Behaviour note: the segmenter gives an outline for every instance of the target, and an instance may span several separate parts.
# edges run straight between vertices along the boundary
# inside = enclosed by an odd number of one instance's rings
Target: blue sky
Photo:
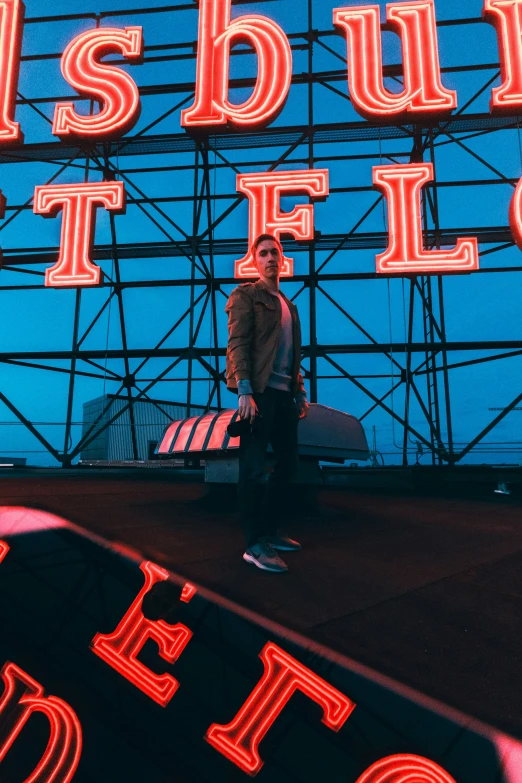
[[[518,273],[444,277],[447,340],[519,340],[522,278]],[[0,291],[2,314],[1,351],[68,350],[71,346],[75,292],[44,289],[43,278],[2,270],[0,286],[30,282],[41,287],[23,292]],[[412,143],[406,139],[316,145],[316,153],[325,159],[316,165],[330,169],[330,188],[367,187],[368,192],[335,193],[315,207],[315,228],[326,234],[348,232],[377,197],[371,188],[372,168],[390,154],[408,156]],[[495,175],[466,150],[441,137],[436,144],[437,179],[449,185],[438,190],[442,228],[506,225],[512,188],[508,183],[478,188],[454,186],[457,180],[494,179]],[[465,445],[496,415],[488,409],[508,404],[520,390],[522,359],[513,358],[451,371],[451,397],[455,440]],[[380,280],[325,282],[322,287],[378,341],[405,340],[405,308],[409,289],[406,280]],[[0,365],[0,388],[31,422],[64,422],[68,390],[68,375]],[[126,289],[124,296],[129,348],[153,347],[188,306],[188,290],[177,288]],[[186,201],[162,205],[162,209],[190,234],[192,171],[144,173],[133,171],[141,166],[193,165],[193,154],[124,157],[119,163],[133,183],[152,198],[177,194],[188,196]],[[499,62],[495,33],[491,25],[439,28],[439,47],[442,67]],[[197,9],[156,14],[131,13],[102,20],[104,25],[142,24],[147,47],[197,40]],[[16,248],[57,247],[62,220],[45,220],[28,209],[0,232],[0,241],[6,255]],[[522,171],[522,153],[516,129],[467,140],[466,145],[509,178],[518,178]],[[23,55],[62,52],[73,36],[93,25],[90,19],[25,25]],[[1,166],[0,184],[11,208],[31,198],[35,185],[44,183],[59,169],[55,163],[25,163]],[[468,461],[519,463],[522,459],[521,412],[513,411]],[[59,60],[22,63],[19,89],[24,98],[75,95],[60,75]],[[0,455],[26,454],[32,464],[52,464],[52,460],[0,402]],[[319,344],[366,342],[360,332],[320,293],[318,297],[317,324]],[[275,0],[239,6],[232,14],[255,12],[274,18],[288,34],[306,28],[306,0]],[[360,416],[372,405],[369,397],[343,378],[319,381],[319,402]],[[121,270],[124,281],[190,277],[189,262],[179,259],[123,260]],[[195,59],[133,66],[129,70],[140,87],[194,80]],[[376,426],[378,446],[390,464],[399,460],[403,430],[379,409],[364,420],[369,441]],[[118,242],[165,241],[165,235],[135,206],[130,205],[125,216],[117,218]],[[314,86],[315,122],[360,120],[346,98],[318,85]],[[83,346],[99,349],[122,347],[116,303],[112,303]],[[347,355],[334,358],[354,375],[390,375],[393,366],[385,355]],[[271,147],[261,150],[226,151],[226,157],[243,171],[264,170],[285,148]],[[26,0],[26,17],[102,10],[87,0],[58,0],[51,4]],[[375,251],[340,252],[327,264],[329,272],[375,271]],[[495,71],[488,70],[469,74],[444,74],[444,85],[457,90],[460,108]],[[52,141],[50,123],[28,106],[17,107],[27,143]],[[116,389],[108,380],[79,378],[75,388],[73,420],[81,422],[83,402]],[[273,125],[285,126],[306,121],[306,86],[293,85],[285,108]],[[143,97],[141,118],[133,135],[185,97],[173,94]],[[481,0],[436,0],[437,18],[480,17]],[[184,400],[186,365],[181,365],[153,390],[157,399]],[[215,217],[231,202],[218,196],[235,194],[235,175],[231,169],[219,169],[213,179]],[[222,223],[216,233],[217,238],[247,237],[247,207],[244,203]],[[81,325],[84,329],[107,297],[107,289],[82,292]],[[483,257],[481,267],[520,267],[520,250],[512,248]],[[314,0],[314,27],[332,30],[331,12],[337,3]],[[340,68],[340,60],[316,45],[313,67],[325,71]],[[397,63],[401,57],[397,38],[391,33],[383,34],[385,63]],[[232,58],[231,76],[255,74],[255,57]],[[360,232],[383,231],[387,215],[380,207],[361,225]],[[153,128],[153,133],[181,133],[178,110]],[[45,424],[40,428],[58,450],[63,449],[63,426]],[[393,378],[365,378],[366,386],[379,397],[389,389]],[[109,0],[105,7],[113,11],[144,8],[141,0]],[[109,220],[101,210],[98,214],[96,243],[109,242]],[[307,293],[297,297],[306,342],[310,322]],[[226,344],[225,297],[218,298],[218,321],[221,346]],[[232,275],[234,257],[216,257],[216,275]],[[297,148],[282,168],[304,168],[305,148]],[[67,168],[56,182],[83,181],[84,168]],[[188,333],[185,323],[164,345],[185,347]],[[140,378],[153,378],[167,365],[163,360],[150,361]],[[194,402],[206,402],[208,379],[194,385]],[[490,93],[488,89],[467,111],[487,112]],[[402,388],[387,401],[401,416],[405,405]],[[428,434],[420,409],[412,406],[411,424]],[[213,327],[209,317],[204,318],[199,345],[208,344]],[[293,72],[306,71],[306,52],[294,52]],[[346,53],[345,40],[333,35],[327,44],[343,57]],[[307,252],[295,253],[296,272],[307,271]],[[373,156],[361,161],[332,161],[333,156],[358,154]],[[55,103],[37,103],[38,109],[50,120]],[[420,315],[415,322],[414,339],[423,340]],[[285,292],[293,295],[299,287],[291,281],[283,283]],[[182,236],[164,220],[159,220],[175,239]],[[450,355],[451,362],[465,361],[469,352]],[[321,360],[319,372],[334,374],[333,368]],[[113,362],[107,368],[122,372],[122,362]],[[233,406],[235,398],[225,393],[223,404]],[[347,82],[336,82],[336,88],[347,94]],[[159,0],[149,0],[147,8],[164,6]],[[283,208],[291,209],[296,199],[283,200]],[[235,90],[231,95],[238,102],[245,94]],[[81,427],[74,427],[73,442],[79,437]],[[256,159],[266,161],[261,167],[248,163]],[[328,254],[319,252],[316,259],[320,264]],[[482,452],[488,441],[496,451]],[[111,262],[101,265],[110,274]]]

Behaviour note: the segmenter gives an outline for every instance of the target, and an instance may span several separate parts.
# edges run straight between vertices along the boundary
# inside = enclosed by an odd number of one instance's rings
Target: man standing
[[[307,416],[309,407],[300,368],[301,337],[297,307],[278,289],[283,257],[282,246],[272,235],[262,234],[254,242],[252,252],[259,279],[256,283],[244,283],[232,291],[225,309],[229,319],[229,336],[227,354],[227,387],[239,393],[239,417],[251,424],[241,437],[239,459],[238,506],[243,519],[246,541],[245,560],[261,569],[274,572],[283,572],[289,570],[275,550],[292,551],[300,549],[300,545],[277,530],[278,520],[283,518],[288,507],[289,485],[296,474],[298,463],[297,419]],[[275,456],[275,466],[263,499],[266,451],[270,442]]]

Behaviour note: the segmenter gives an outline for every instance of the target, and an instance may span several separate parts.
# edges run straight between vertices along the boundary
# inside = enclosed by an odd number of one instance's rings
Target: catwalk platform
[[[288,531],[302,542],[302,552],[288,554],[289,574],[265,574],[242,562],[243,541],[237,514],[229,509],[227,496],[209,496],[197,473],[192,477],[168,471],[77,471],[64,472],[32,471],[4,472],[0,480],[1,505],[23,506],[52,512],[89,531],[130,550],[217,594],[351,658],[512,735],[522,738],[522,631],[522,498],[516,492],[509,498],[496,497],[490,489],[445,494],[328,488],[318,489],[318,506],[289,520]]]

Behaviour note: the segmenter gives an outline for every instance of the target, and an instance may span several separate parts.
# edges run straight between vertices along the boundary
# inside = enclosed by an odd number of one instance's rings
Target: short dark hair
[[[255,256],[255,252],[260,244],[264,241],[270,240],[275,242],[279,246],[282,252],[282,246],[280,241],[272,234],[265,233],[259,235],[254,241],[251,248],[252,255]]]

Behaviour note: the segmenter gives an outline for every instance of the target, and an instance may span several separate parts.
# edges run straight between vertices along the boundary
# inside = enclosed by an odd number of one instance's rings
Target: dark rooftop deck
[[[283,576],[262,573],[242,562],[243,536],[237,515],[225,503],[206,498],[204,484],[187,478],[171,478],[169,471],[104,472],[98,471],[44,472],[7,474],[0,479],[1,506],[24,505],[53,512],[105,538],[120,541],[175,572],[372,667],[514,735],[522,738],[520,695],[522,688],[522,503],[518,498],[499,499],[489,494],[470,496],[432,496],[420,493],[327,488],[319,490],[320,510],[307,512],[290,521],[289,531],[303,543],[303,551],[286,556],[291,571]]]

